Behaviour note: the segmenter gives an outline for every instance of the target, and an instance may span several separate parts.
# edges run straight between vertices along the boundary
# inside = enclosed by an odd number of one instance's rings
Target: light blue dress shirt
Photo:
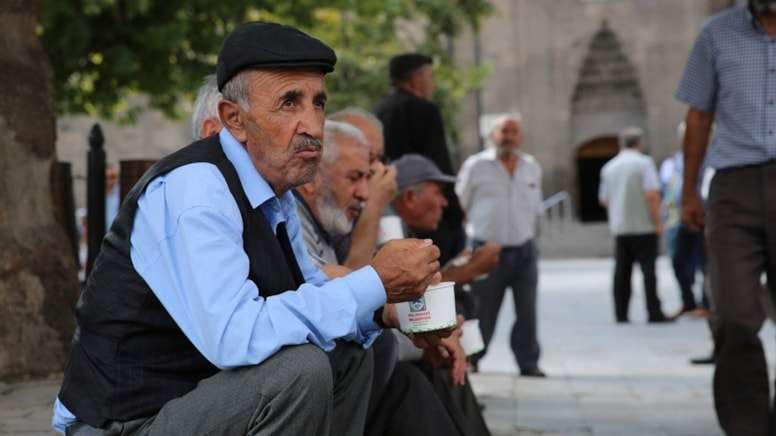
[[[381,331],[373,320],[373,313],[386,302],[385,290],[375,270],[370,265],[341,278],[330,280],[312,263],[305,248],[294,197],[290,191],[278,198],[253,165],[245,149],[224,128],[220,134],[221,147],[235,168],[252,208],[260,207],[274,231],[278,223],[285,222],[294,253],[306,281],[296,292],[285,292],[265,299],[259,296],[257,285],[248,279],[249,259],[243,248],[242,235],[243,225],[239,209],[222,175],[215,165],[203,162],[185,165],[153,180],[139,199],[131,239],[131,258],[133,265],[193,345],[216,367],[226,369],[260,363],[286,345],[312,343],[327,351],[334,348],[336,339],[355,341],[368,348]],[[53,428],[61,432],[76,419],[57,399],[54,406]]]
[[[708,151],[707,164],[714,169],[721,169],[762,163],[776,159],[776,39],[768,35],[746,6],[739,6],[713,16],[704,27],[694,45],[676,95],[679,100],[700,111],[715,113],[716,131]]]

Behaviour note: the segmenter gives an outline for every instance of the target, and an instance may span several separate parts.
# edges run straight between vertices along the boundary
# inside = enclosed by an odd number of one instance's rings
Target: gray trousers
[[[537,368],[540,355],[540,347],[537,337],[537,319],[538,253],[535,241],[531,240],[518,247],[505,247],[501,252],[498,267],[489,274],[486,280],[472,282],[472,289],[479,302],[478,316],[486,349],[476,357],[480,358],[485,354],[494,332],[499,311],[507,287],[512,288],[516,317],[511,334],[511,347],[521,370],[525,371]]]
[[[713,327],[717,363],[714,376],[714,398],[719,422],[729,436],[762,436],[774,433],[773,412],[769,397],[768,371],[763,348],[758,333],[766,317],[761,301],[762,278],[765,273],[771,293],[775,291],[776,277],[776,163],[718,171],[711,183],[706,230],[711,288],[716,319]]]
[[[112,422],[107,429],[97,429],[81,424],[68,427],[66,434],[76,436],[157,436],[184,435],[190,436],[241,435],[259,436],[270,435],[338,435],[358,436],[363,435],[371,382],[373,362],[371,351],[349,342],[338,342],[334,351],[327,353],[312,345],[287,346],[259,365],[222,371],[200,382],[194,390],[165,404],[156,416],[127,422]]]

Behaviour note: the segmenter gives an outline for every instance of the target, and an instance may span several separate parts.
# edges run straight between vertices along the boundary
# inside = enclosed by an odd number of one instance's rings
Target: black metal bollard
[[[105,185],[106,155],[104,149],[104,136],[100,126],[97,122],[92,128],[89,137],[89,148],[87,162],[87,226],[88,254],[86,268],[86,274],[88,275],[99,252],[101,243],[106,231],[105,214]]]

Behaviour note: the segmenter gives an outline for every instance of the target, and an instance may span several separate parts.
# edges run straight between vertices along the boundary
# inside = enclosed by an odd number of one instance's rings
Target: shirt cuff
[[[370,266],[366,266],[347,275],[342,278],[348,285],[357,304],[357,322],[360,335],[365,341],[363,343],[365,347],[370,345],[378,335],[381,329],[374,321],[374,312],[386,303],[386,295],[384,287],[376,271]]]

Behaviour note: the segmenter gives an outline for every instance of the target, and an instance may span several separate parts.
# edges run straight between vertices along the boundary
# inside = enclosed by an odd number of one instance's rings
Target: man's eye
[[[294,106],[295,104],[296,103],[292,100],[284,100],[282,104],[283,107],[286,108],[290,108]]]

